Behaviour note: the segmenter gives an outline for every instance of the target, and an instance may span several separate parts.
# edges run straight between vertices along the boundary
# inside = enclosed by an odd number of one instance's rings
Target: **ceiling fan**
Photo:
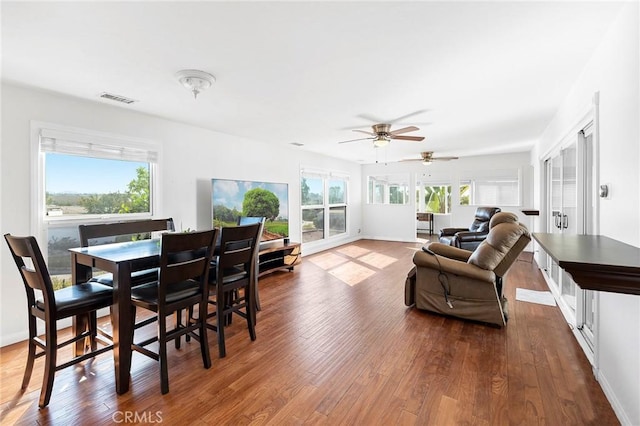
[[[391,124],[382,124],[376,124],[372,125],[373,132],[361,130],[352,130],[354,131],[368,134],[370,137],[356,139],[339,142],[340,143],[346,143],[364,140],[373,140],[374,147],[379,147],[386,146],[392,139],[401,140],[414,141],[419,142],[424,140],[425,138],[421,136],[405,136],[401,134],[419,130],[420,129],[414,126],[410,126],[391,131]]]
[[[425,165],[429,165],[434,161],[448,161],[458,159],[458,157],[453,156],[435,157],[433,156],[433,152],[431,151],[427,151],[425,152],[421,152],[421,158],[419,159],[411,159],[401,160],[404,161],[420,161]]]

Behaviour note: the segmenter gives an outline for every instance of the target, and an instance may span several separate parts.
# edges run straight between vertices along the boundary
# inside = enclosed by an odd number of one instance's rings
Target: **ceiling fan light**
[[[432,164],[432,161],[430,160],[426,160],[422,161],[422,164],[426,166],[428,166]]]
[[[389,143],[389,139],[381,135],[378,135],[373,141],[374,146],[377,147],[383,147],[385,146]]]

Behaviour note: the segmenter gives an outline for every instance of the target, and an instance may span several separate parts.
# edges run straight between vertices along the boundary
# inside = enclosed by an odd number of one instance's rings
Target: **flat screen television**
[[[212,183],[212,222],[214,227],[235,226],[240,216],[265,217],[266,219],[261,240],[262,242],[281,239],[289,236],[288,213],[288,184],[254,181],[245,181],[213,178]]]

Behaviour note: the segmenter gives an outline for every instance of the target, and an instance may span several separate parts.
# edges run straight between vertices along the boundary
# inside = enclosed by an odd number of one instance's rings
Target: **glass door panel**
[[[562,234],[577,234],[577,201],[578,197],[577,190],[577,148],[575,142],[561,152],[562,170],[562,187],[561,194],[562,202],[560,221],[559,219]],[[576,285],[570,275],[563,271],[561,281],[561,295],[575,314],[576,306]]]

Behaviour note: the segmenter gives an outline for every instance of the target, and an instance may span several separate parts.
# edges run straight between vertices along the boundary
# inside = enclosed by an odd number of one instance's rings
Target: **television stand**
[[[258,267],[259,273],[258,277],[275,271],[284,269],[292,271],[295,265],[298,265],[301,261],[301,243],[291,243],[284,245],[283,243],[260,247],[259,252]]]

